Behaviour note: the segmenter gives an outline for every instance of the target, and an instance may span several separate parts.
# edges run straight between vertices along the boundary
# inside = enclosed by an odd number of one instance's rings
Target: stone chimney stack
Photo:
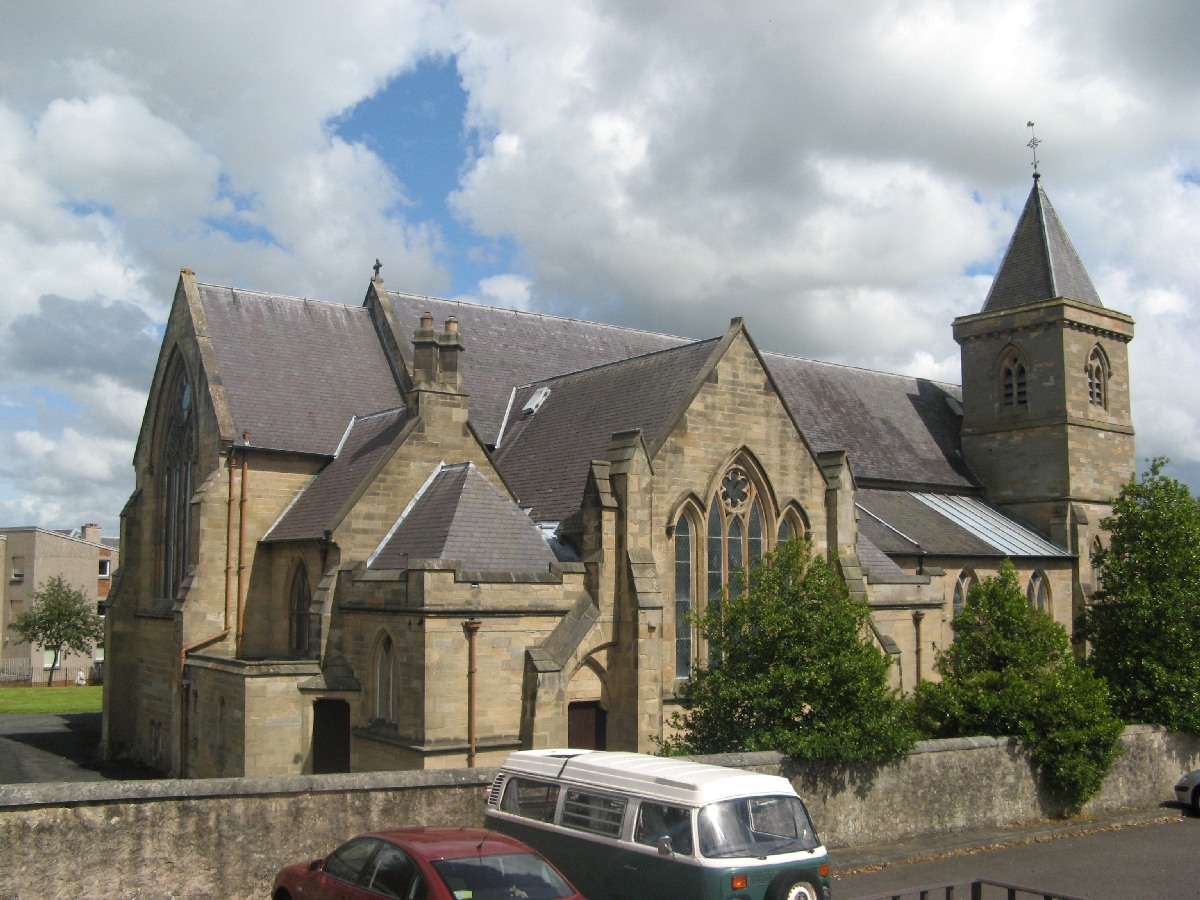
[[[461,362],[464,349],[456,319],[453,315],[447,319],[441,332],[434,331],[432,313],[425,312],[413,337],[412,389],[408,395],[409,415],[429,415],[431,411],[430,403],[435,401],[438,406],[466,411],[466,398],[462,391]]]
[[[86,541],[99,544],[101,541],[101,526],[94,523],[88,523],[82,525],[80,530],[82,539]]]

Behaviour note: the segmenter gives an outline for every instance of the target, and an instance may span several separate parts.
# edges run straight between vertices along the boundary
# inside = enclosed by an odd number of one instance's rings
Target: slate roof
[[[457,563],[461,572],[503,573],[515,576],[546,576],[555,556],[538,527],[516,505],[489,482],[471,462],[441,466],[402,516],[369,562],[369,568],[375,570],[407,569],[409,559],[438,560]]]
[[[1035,176],[1035,181],[1002,262],[983,306],[985,312],[1063,297],[1099,307],[1103,306],[1094,286],[1048,198],[1041,186],[1039,177]]]
[[[856,494],[856,505],[860,511],[858,522],[859,533],[886,555],[913,555],[921,553],[938,556],[1071,558],[1071,552],[1044,539],[978,498],[959,495],[941,495],[932,493],[882,490],[858,490]]]
[[[237,436],[250,431],[250,446],[327,455],[333,453],[352,416],[400,406],[404,402],[378,337],[369,311],[363,307],[353,307],[204,284],[197,285],[219,371],[207,373],[224,386]]]
[[[537,521],[560,521],[579,509],[591,460],[604,459],[612,433],[641,428],[644,442],[652,449],[691,390],[695,390],[711,356],[721,339],[711,339],[523,386],[515,393],[509,422],[494,458],[522,507],[530,508]],[[548,388],[550,393],[536,412],[521,414],[526,402],[538,388]]]
[[[495,444],[512,388],[692,342],[688,339],[597,323],[395,292],[388,292],[401,332],[401,352],[410,371],[412,363],[411,339],[423,312],[431,312],[437,330],[451,314],[457,318],[464,347],[462,359],[463,392],[470,394],[470,420],[484,443]]]
[[[956,386],[905,376],[767,353],[763,356],[788,406],[815,452],[842,449],[849,451],[852,470],[860,483],[879,482],[943,487],[947,489],[975,489],[978,484],[962,461],[959,442],[961,390]]]
[[[381,413],[353,419],[347,428],[333,460],[314,476],[263,538],[265,542],[320,538],[325,531],[334,529],[348,511],[350,504],[370,482],[390,456],[407,424],[406,409],[402,407]]]

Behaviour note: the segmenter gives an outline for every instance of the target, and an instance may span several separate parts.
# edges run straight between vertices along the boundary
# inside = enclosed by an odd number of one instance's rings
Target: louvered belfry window
[[[1016,354],[1012,353],[1005,361],[1002,372],[1003,405],[1009,407],[1026,405],[1028,401],[1027,390],[1027,376],[1025,366]]]

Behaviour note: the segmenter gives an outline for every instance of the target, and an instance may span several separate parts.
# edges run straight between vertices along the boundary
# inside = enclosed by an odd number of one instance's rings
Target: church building
[[[970,585],[1012,560],[1032,602],[1069,628],[1094,586],[1092,554],[1106,539],[1099,523],[1135,465],[1127,350],[1133,319],[1104,306],[1037,178],[982,310],[954,319],[963,368],[961,387],[761,351],[742,317],[706,341],[388,291],[377,268],[361,305],[344,305],[204,283],[181,271],[134,456],[136,487],[122,513],[121,565],[107,603],[103,751],[135,759],[177,777],[252,776],[496,764],[510,750],[567,745],[652,752],[706,643],[690,618],[737,583],[733,574],[782,541],[804,536],[837,560],[851,591],[870,604],[872,639],[891,656],[893,685],[906,692],[928,677]]]

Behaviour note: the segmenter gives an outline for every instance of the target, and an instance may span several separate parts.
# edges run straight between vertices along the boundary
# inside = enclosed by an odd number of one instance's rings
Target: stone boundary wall
[[[46,784],[0,786],[0,900],[123,896],[145,898],[267,898],[274,874],[283,865],[322,855],[357,832],[403,824],[482,824],[487,791],[495,768],[244,779]],[[830,848],[868,844],[919,834],[1047,818],[1059,813],[1038,794],[1028,759],[1009,739],[979,738],[923,742],[904,759],[881,765],[837,766],[798,764],[772,753],[722,755],[703,760],[789,776],[806,801],[819,831]],[[1172,787],[1181,773],[1200,767],[1200,737],[1174,735],[1152,726],[1131,726],[1123,737],[1124,751],[1101,792],[1083,812],[1154,805],[1173,800]]]

